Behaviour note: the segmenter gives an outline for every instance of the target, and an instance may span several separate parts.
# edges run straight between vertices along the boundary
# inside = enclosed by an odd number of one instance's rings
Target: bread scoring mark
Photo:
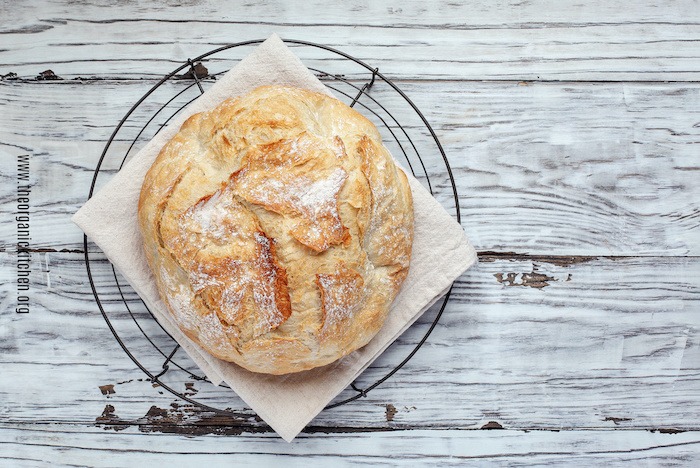
[[[333,150],[337,158],[340,160],[346,159],[347,155],[344,143],[340,137],[336,135],[333,138]]]
[[[255,266],[260,275],[261,281],[254,281],[254,297],[257,305],[263,312],[270,329],[276,328],[289,318],[291,314],[291,302],[288,290],[286,270],[280,266],[276,260],[275,242],[262,231],[257,231],[254,235],[257,245],[257,254],[255,260]]]
[[[228,327],[221,323],[216,314],[211,311],[202,315],[196,308],[192,293],[186,285],[181,284],[177,285],[166,269],[161,267],[161,277],[170,293],[165,298],[173,317],[180,328],[188,335],[196,337],[214,353],[223,357],[230,353],[229,347],[230,343],[227,331]]]
[[[307,171],[315,177],[300,171],[292,171],[291,168],[301,166],[309,161],[309,152],[308,147],[313,141],[310,137],[301,135],[298,139],[288,140],[271,145],[249,157],[245,167],[231,175],[230,182],[232,190],[250,203],[262,206],[267,210],[291,218],[294,222],[290,233],[296,240],[317,252],[322,252],[334,245],[343,244],[349,240],[349,230],[343,225],[338,208],[338,196],[348,176],[347,172],[341,167],[336,167],[330,170]]]
[[[395,207],[408,205],[408,208],[412,208],[410,199],[406,199],[400,191],[391,190],[392,182],[399,178],[405,179],[405,175],[401,173],[391,161],[390,156],[373,142],[367,135],[363,135],[358,144],[357,150],[362,162],[361,169],[371,188],[371,221],[365,232],[363,245],[370,254],[370,260],[375,267],[388,266],[396,266],[395,274],[407,269],[410,261],[410,251],[404,248],[412,244],[413,219],[412,209],[400,210]],[[384,212],[384,217],[378,214]]]
[[[343,262],[339,262],[336,271],[332,273],[316,273],[316,282],[321,294],[322,318],[320,333],[322,338],[341,335],[345,332],[344,324],[354,315],[362,301],[364,294],[364,279],[356,270],[347,267]]]
[[[187,174],[192,169],[188,163],[185,168],[169,186],[159,202],[155,217],[155,231],[158,243],[161,248],[165,250],[165,243],[162,236],[161,227],[163,217],[169,203],[171,196]]]
[[[203,273],[206,285],[200,294],[208,306],[216,311],[222,323],[235,326],[243,332],[236,336],[237,340],[236,346],[240,347],[246,342],[277,328],[291,316],[291,305],[287,285],[286,270],[277,264],[274,241],[266,236],[264,232],[258,230],[254,235],[256,246],[256,254],[254,260],[245,263],[226,259],[226,267],[215,278]]]
[[[169,250],[179,265],[187,274],[195,296],[200,299],[205,308],[213,312],[224,326],[232,326],[235,331],[236,347],[278,327],[291,316],[291,304],[287,283],[286,271],[277,261],[274,240],[268,237],[260,226],[258,219],[225,184],[220,190],[201,198],[178,218],[178,235],[170,240]]]
[[[244,172],[238,179],[238,187],[243,197],[251,203],[261,205],[270,211],[289,216],[296,221],[289,232],[296,240],[318,252],[323,252],[333,245],[342,244],[348,240],[349,233],[347,228],[343,225],[339,215],[337,197],[347,177],[347,173],[341,168],[336,168],[330,175],[316,180],[304,175],[297,176],[281,174],[265,178],[255,176],[250,177]]]
[[[253,167],[257,169],[272,169],[272,170],[284,168],[288,170],[296,166],[300,166],[312,159],[314,152],[313,150],[318,149],[320,141],[306,131],[300,133],[293,138],[288,138],[282,139],[256,147],[256,151],[251,152],[251,156],[246,161],[249,167]]]

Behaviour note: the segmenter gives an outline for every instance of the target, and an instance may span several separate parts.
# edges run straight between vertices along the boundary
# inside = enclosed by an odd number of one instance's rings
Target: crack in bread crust
[[[373,124],[341,102],[324,95],[290,87],[267,86],[188,119],[177,135],[165,146],[145,178],[139,205],[139,218],[147,258],[164,301],[184,332],[216,357],[236,363],[251,371],[278,374],[297,372],[328,364],[366,344],[379,330],[409,268],[413,229],[413,206],[406,177],[397,167]]]
[[[176,262],[188,275],[195,292],[201,296],[208,307],[222,322],[237,327],[233,339],[242,344],[279,327],[292,314],[287,284],[286,270],[279,264],[275,251],[275,243],[260,226],[259,219],[238,201],[237,197],[226,184],[218,191],[206,196],[182,213],[176,214],[177,234],[169,237],[167,250]],[[230,247],[239,243],[239,249]]]

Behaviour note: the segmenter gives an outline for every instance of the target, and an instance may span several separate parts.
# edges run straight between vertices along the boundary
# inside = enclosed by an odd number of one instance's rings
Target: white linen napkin
[[[476,262],[476,253],[459,225],[415,178],[407,174],[413,194],[415,216],[413,248],[409,273],[383,327],[370,343],[333,364],[301,373],[278,376],[252,373],[234,364],[214,358],[184,335],[176,325],[160,297],[143,249],[137,216],[137,205],[144,177],[161,149],[177,132],[184,121],[193,114],[211,109],[225,99],[244,94],[261,85],[268,84],[290,85],[332,95],[327,89],[286,46],[278,36],[273,35],[213,84],[210,89],[184,109],[102,188],[75,213],[72,219],[103,252],[134,288],[163,326],[176,340],[213,383],[218,384],[224,381],[264,420],[288,443],[337,395],[358,377],[361,372],[437,300],[445,294],[455,279]]]

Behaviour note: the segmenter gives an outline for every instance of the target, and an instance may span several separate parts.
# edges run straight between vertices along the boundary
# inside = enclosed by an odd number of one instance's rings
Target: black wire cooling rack
[[[448,210],[452,209],[457,220],[461,220],[457,189],[447,157],[434,131],[420,110],[399,87],[375,68],[348,54],[325,45],[299,40],[283,40],[337,97],[358,110],[376,124],[384,138],[384,143],[397,158]],[[209,382],[185,353],[177,353],[181,346],[161,327],[146,305],[100,251],[84,237],[84,252],[88,278],[97,304],[110,330],[126,354],[146,375],[153,384],[192,404],[217,413],[233,413],[230,408],[223,409],[212,406],[211,400],[221,401],[220,387],[212,385],[195,391],[191,384],[181,385],[188,380]],[[223,46],[186,61],[159,81],[135,103],[118,124],[106,144],[98,162],[90,188],[88,198],[110,178],[180,111],[204,92],[206,87],[264,40],[258,39]],[[431,309],[434,319],[421,319],[411,327],[413,343],[407,343],[402,336],[345,391],[325,408],[333,408],[367,396],[369,392],[390,378],[412,358],[425,342],[437,324],[450,298],[451,290]],[[400,358],[400,363],[393,365],[385,361]],[[417,332],[418,327],[427,327],[424,333]],[[371,383],[361,385],[357,382],[363,379]],[[210,69],[222,70],[211,74]],[[182,385],[185,391],[175,390]]]

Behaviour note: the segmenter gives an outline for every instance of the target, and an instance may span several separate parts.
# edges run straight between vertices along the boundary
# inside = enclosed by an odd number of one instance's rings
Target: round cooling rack
[[[375,124],[384,138],[384,143],[400,163],[415,176],[448,211],[452,210],[457,221],[461,220],[456,184],[446,155],[434,131],[419,109],[399,87],[375,68],[348,54],[328,46],[299,40],[283,40],[338,98],[361,113]],[[88,238],[84,236],[84,253],[89,281],[97,304],[110,330],[127,355],[147,376],[150,381],[181,399],[210,411],[232,414],[231,408],[221,409],[219,401],[232,401],[231,391],[224,385],[218,387],[211,384],[185,352],[179,352],[180,346],[160,325],[145,304],[99,249],[89,249]],[[226,45],[186,61],[158,82],[135,103],[118,124],[106,144],[95,170],[88,198],[107,181],[181,110],[203,93],[214,81],[265,40],[259,39]],[[390,378],[410,360],[425,342],[437,324],[450,298],[451,290],[402,335],[348,388],[325,408],[333,408],[367,396],[369,392]],[[192,380],[202,381],[197,390],[193,388]],[[136,81],[124,86],[137,86],[140,82]]]

